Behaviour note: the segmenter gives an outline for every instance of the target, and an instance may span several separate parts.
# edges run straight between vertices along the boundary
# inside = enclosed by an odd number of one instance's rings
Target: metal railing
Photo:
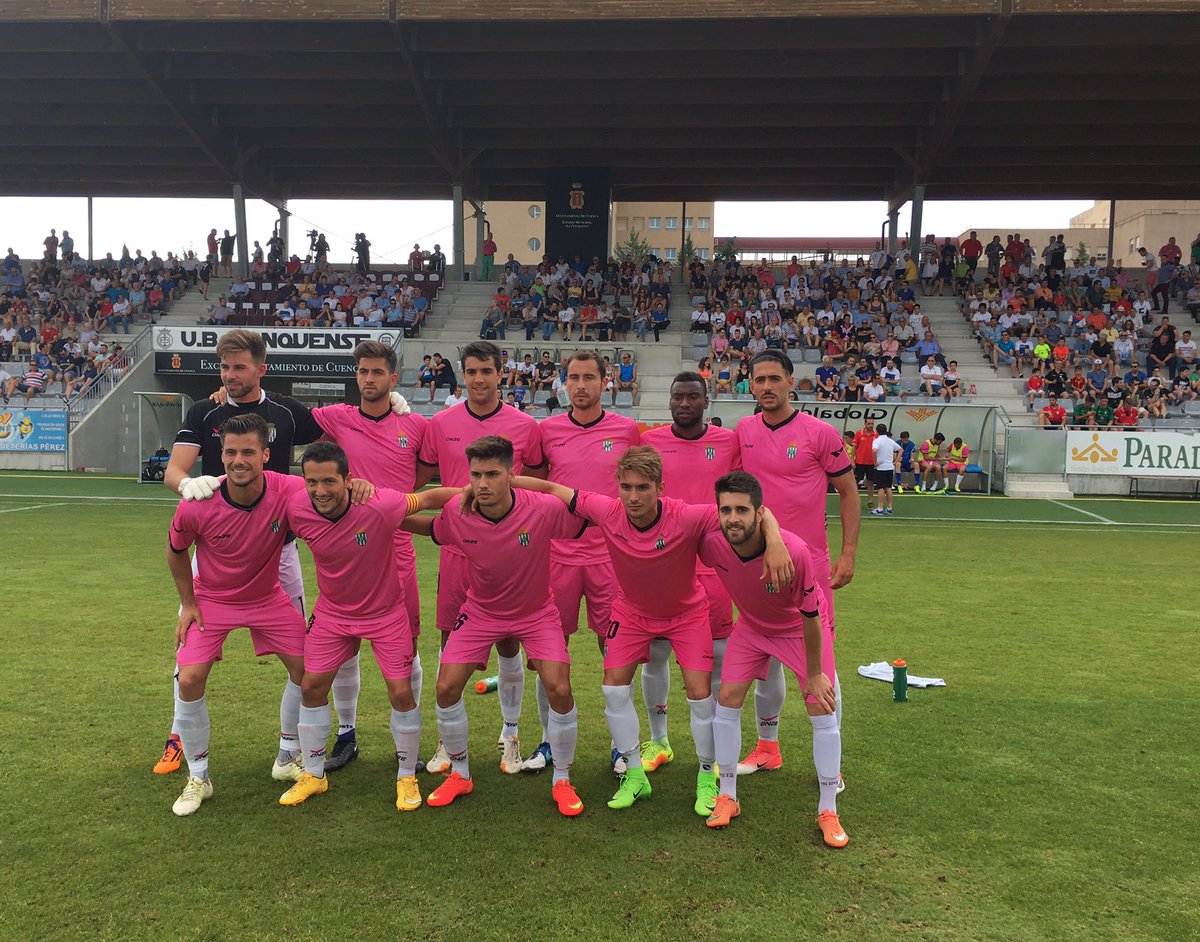
[[[152,352],[151,333],[154,327],[153,323],[147,323],[127,344],[123,344],[119,355],[122,366],[108,368],[84,391],[73,396],[66,405],[69,431],[73,431],[86,415],[90,412],[123,381],[135,365]]]

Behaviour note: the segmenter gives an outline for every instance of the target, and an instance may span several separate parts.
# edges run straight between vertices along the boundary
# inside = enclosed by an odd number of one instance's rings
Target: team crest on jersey
[[[271,529],[273,533],[278,533],[280,530],[280,522],[277,518],[271,521]]]
[[[276,439],[276,427],[274,423],[267,423],[268,431],[268,443],[274,443]]]
[[[712,461],[715,460],[715,448],[711,447],[707,447],[705,450],[705,456],[708,461]]]
[[[666,548],[666,542],[664,538],[661,537],[657,539],[655,546],[657,550],[661,550]]]
[[[777,594],[778,590],[774,583],[767,582],[766,585],[766,590],[768,594]]]
[[[355,540],[358,545],[364,547],[367,545],[367,534],[365,530],[361,529],[355,533]]]
[[[522,529],[518,535],[518,541],[521,546],[526,547],[530,546],[530,535],[527,530]]]
[[[614,442],[612,438],[607,438],[602,441],[603,450],[607,453],[611,452],[614,446]]]
[[[795,459],[798,450],[798,446],[796,442],[793,441],[788,443],[786,453],[788,459]]]
[[[398,441],[399,447],[406,449],[409,447],[409,440],[407,435],[398,435]]]

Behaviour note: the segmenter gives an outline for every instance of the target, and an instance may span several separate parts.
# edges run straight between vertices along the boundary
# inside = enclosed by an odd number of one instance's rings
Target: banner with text
[[[1136,477],[1200,477],[1200,434],[1162,431],[1129,432],[1109,431],[1067,431],[1066,436],[1066,474],[1118,475]]]
[[[572,264],[577,254],[586,262],[597,256],[603,265],[609,254],[609,226],[611,202],[611,174],[608,169],[598,168],[570,169],[559,168],[548,171],[546,185],[545,252],[553,261],[562,256]]]
[[[66,452],[69,427],[67,410],[5,410],[0,413],[0,452]]]
[[[371,340],[384,343],[400,352],[403,336],[401,331],[357,328],[337,329],[262,328],[256,331],[262,336],[267,350],[266,375],[292,378],[353,380],[355,368],[353,351],[360,342]],[[202,327],[188,328],[163,326],[154,328],[155,372],[161,374],[219,374],[220,364],[215,347],[223,334],[237,328],[219,327]]]

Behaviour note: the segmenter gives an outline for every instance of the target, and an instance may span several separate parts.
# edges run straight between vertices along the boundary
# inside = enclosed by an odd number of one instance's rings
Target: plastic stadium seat
[[[786,354],[790,361],[794,364],[804,363],[804,352],[799,349],[789,349]]]
[[[914,365],[918,362],[916,354],[908,351],[903,351],[900,356],[900,362],[903,364],[907,364]]]
[[[812,364],[821,362],[821,353],[818,348],[806,347],[802,349],[803,362]]]
[[[628,408],[633,406],[633,396],[631,391],[619,391],[616,395],[615,406],[618,408]]]

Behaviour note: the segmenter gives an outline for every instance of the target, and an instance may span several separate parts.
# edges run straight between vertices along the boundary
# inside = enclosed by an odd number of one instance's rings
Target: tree
[[[728,264],[736,259],[738,251],[735,237],[730,237],[718,248],[714,248],[714,258],[721,263]]]
[[[1081,239],[1076,248],[1076,266],[1082,266],[1086,265],[1089,259],[1089,254],[1087,244]]]
[[[623,242],[616,245],[614,250],[617,261],[623,263],[627,260],[632,262],[635,269],[640,270],[645,261],[651,253],[651,245],[641,237],[637,230],[631,230],[627,239]]]
[[[687,278],[686,272],[690,263],[697,253],[695,244],[690,233],[686,234],[682,243],[679,264],[680,278],[681,282],[686,282]]]

